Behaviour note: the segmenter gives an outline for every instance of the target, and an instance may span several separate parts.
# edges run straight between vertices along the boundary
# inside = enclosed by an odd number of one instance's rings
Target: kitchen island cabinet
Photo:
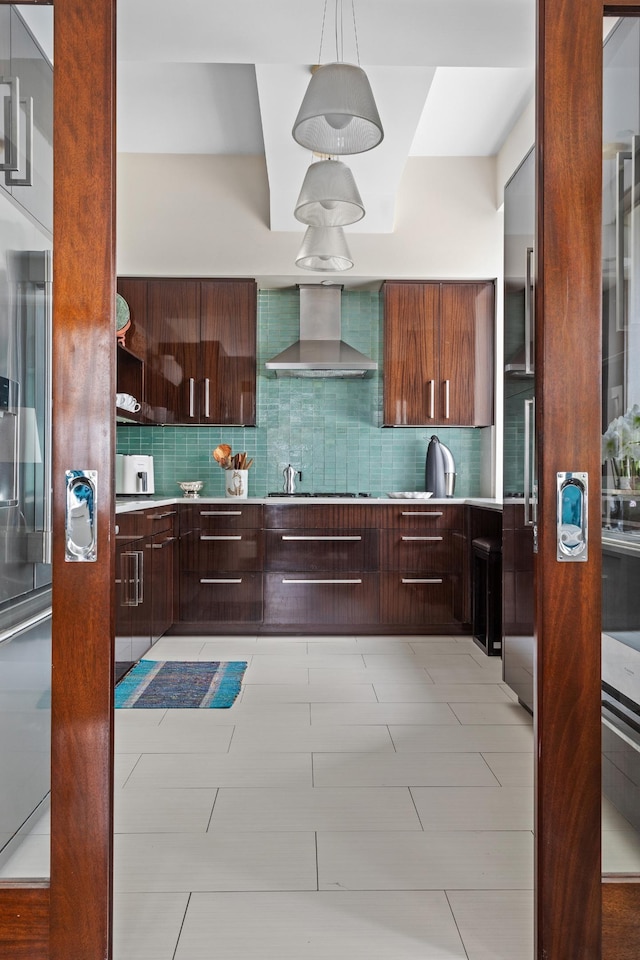
[[[420,281],[386,281],[383,286],[384,308],[384,385],[383,426],[490,426],[493,422],[493,353],[495,317],[495,289],[493,281],[424,282]]]
[[[144,396],[139,398],[147,422],[162,424],[196,424],[256,425],[256,348],[257,286],[251,279],[146,278],[119,277],[118,291],[129,303],[133,324],[127,335],[127,343],[144,361]]]

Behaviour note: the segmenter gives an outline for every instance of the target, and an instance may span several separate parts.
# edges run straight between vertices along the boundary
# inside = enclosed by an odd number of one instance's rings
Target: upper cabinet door
[[[460,282],[387,282],[384,286],[384,426],[487,426],[493,421],[494,284],[490,281]]]
[[[52,67],[15,9],[11,6],[11,56],[10,75],[19,79],[20,141],[18,145],[18,170],[2,175],[4,183],[14,198],[50,233],[53,229],[53,74]]]
[[[440,400],[441,424],[485,426],[493,424],[494,314],[494,284],[490,282],[468,283],[442,283],[441,288],[441,305],[439,351]]]
[[[153,419],[159,423],[199,423],[198,359],[200,332],[200,285],[192,280],[168,279],[147,280],[147,314],[146,321],[147,343],[147,402],[153,411]]]
[[[255,280],[236,280],[201,281],[200,362],[199,380],[200,400],[200,421],[204,423],[237,425],[256,425],[256,338],[257,290]]]
[[[384,425],[418,425],[436,423],[437,378],[437,336],[440,307],[440,290],[438,284],[385,282],[384,290]]]

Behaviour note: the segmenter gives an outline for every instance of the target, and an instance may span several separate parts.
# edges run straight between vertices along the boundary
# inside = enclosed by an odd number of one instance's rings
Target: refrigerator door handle
[[[0,166],[0,172],[18,171],[19,165],[18,155],[19,145],[20,108],[19,77],[1,76],[0,85],[8,85],[10,89],[10,96],[5,98],[4,120],[5,124],[4,143],[4,161]]]

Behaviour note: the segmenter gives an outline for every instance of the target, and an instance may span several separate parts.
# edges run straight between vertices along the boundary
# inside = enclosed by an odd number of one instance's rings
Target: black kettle
[[[427,450],[425,470],[425,490],[432,492],[435,498],[454,497],[455,483],[456,479],[455,460],[450,450],[445,444],[440,442],[438,436],[432,435]]]

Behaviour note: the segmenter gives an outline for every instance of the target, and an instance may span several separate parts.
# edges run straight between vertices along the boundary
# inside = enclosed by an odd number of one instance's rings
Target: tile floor
[[[147,655],[155,659],[245,659],[249,663],[240,697],[230,710],[116,710],[115,960],[307,960],[532,960],[532,720],[501,681],[501,661],[486,658],[470,639],[447,637],[246,638],[162,638]],[[604,867],[608,870],[638,869],[640,844],[627,822],[604,802]],[[43,816],[0,875],[42,875],[48,851],[47,819]]]

